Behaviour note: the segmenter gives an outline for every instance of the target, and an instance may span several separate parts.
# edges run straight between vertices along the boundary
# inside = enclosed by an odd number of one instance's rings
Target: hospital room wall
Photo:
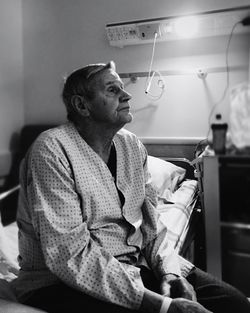
[[[122,0],[96,0],[88,1],[76,0],[72,1],[64,0],[2,0],[0,4],[1,27],[0,36],[1,46],[0,69],[0,174],[7,171],[10,160],[10,151],[17,148],[16,135],[24,124],[43,123],[59,123],[65,120],[65,111],[60,98],[63,77],[73,69],[90,62],[114,60],[117,64],[117,70],[121,72],[148,71],[152,48],[152,44],[129,46],[122,49],[110,46],[106,39],[105,24],[108,23],[158,17],[225,8],[249,4],[249,0],[238,0],[190,1],[178,0],[174,1],[158,0],[153,1],[137,0],[127,2]],[[225,82],[225,73],[210,74],[205,82],[193,76],[182,76],[166,77],[166,91],[160,101],[151,103],[144,95],[144,79],[140,78],[136,84],[130,84],[126,87],[133,94],[132,109],[141,111],[134,113],[134,122],[128,127],[140,136],[203,136],[206,131],[207,112],[211,106],[210,99],[219,99]],[[169,70],[222,65],[225,61],[224,56],[227,37],[208,39],[157,44],[154,65],[158,70]],[[245,71],[230,74],[231,82],[235,83],[245,80],[249,59],[248,52],[249,39],[243,36],[235,36],[232,41],[230,56],[230,63],[240,63],[246,65]]]
[[[22,0],[1,0],[0,5],[0,180],[1,178],[1,174],[7,173],[11,162],[10,151],[16,148],[16,136],[24,122],[23,89],[23,60],[22,37]]]
[[[249,4],[249,0],[186,1],[182,0],[170,1],[162,0],[148,1],[142,0],[128,1],[118,0],[96,0],[88,1],[76,0],[72,1],[62,0],[24,0],[23,4],[24,89],[25,123],[57,123],[65,120],[65,112],[60,97],[63,77],[72,70],[87,63],[114,60],[120,73],[148,71],[152,49],[152,44],[135,45],[122,48],[111,47],[106,39],[105,28],[106,23],[110,23],[190,13],[232,7]],[[125,79],[128,91],[132,93],[133,99],[131,103],[134,114],[134,121],[127,127],[139,136],[146,137],[203,137],[207,134],[208,126],[208,116],[213,104],[221,98],[226,82],[226,72],[209,74],[205,80],[200,79],[195,75],[178,75],[165,77],[165,91],[161,99],[157,101],[147,98],[144,92],[145,78],[140,78],[134,85]],[[192,70],[198,68],[208,68],[225,67],[225,53],[228,36],[216,37],[160,43],[156,45],[155,56],[153,68],[160,71],[172,70],[181,71]],[[229,66],[240,66],[239,70],[230,72],[230,82],[232,86],[248,79],[249,51],[249,34],[247,35],[234,35],[231,41],[229,59]],[[226,119],[228,115],[229,99],[227,97],[218,108]],[[154,95],[159,95],[158,90],[154,90]]]

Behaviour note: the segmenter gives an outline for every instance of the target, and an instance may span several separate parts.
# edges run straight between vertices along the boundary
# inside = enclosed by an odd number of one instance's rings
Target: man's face
[[[99,122],[101,124],[105,124],[109,127],[123,127],[127,123],[131,122],[132,116],[130,112],[130,108],[129,101],[131,99],[131,95],[124,90],[123,84],[118,74],[111,69],[107,69],[98,75],[92,84],[91,88],[94,92],[93,98],[87,103],[90,115],[90,116],[95,122]]]

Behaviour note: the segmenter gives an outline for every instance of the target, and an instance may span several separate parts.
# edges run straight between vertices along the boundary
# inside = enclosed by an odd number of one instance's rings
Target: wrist
[[[163,300],[160,310],[160,312],[158,313],[167,313],[172,301],[173,300],[169,297],[164,297]]]
[[[161,295],[146,288],[144,288],[144,293],[143,297],[139,311],[145,313],[159,313],[164,299],[165,298]]]

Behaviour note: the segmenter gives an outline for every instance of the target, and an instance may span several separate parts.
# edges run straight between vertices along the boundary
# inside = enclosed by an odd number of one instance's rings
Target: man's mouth
[[[119,111],[129,111],[130,110],[130,106],[126,106],[126,107],[119,109]]]

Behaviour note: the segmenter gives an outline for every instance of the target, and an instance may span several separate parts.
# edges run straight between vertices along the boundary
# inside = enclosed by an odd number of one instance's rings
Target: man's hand
[[[186,299],[180,298],[176,298],[178,299],[173,299],[168,310],[168,313],[213,313],[202,306],[202,305],[197,302],[194,302]]]
[[[212,313],[212,312],[206,309],[201,305],[197,302],[192,301],[182,298],[175,298],[177,299],[172,299],[172,300],[168,309],[167,313]],[[145,288],[144,295],[139,311],[140,311],[144,313],[159,313],[163,302],[164,297],[152,291]]]
[[[193,287],[185,278],[181,277],[177,277],[174,275],[169,274],[164,276],[163,275],[162,281],[160,286],[161,294],[172,298],[183,298],[194,301],[197,301],[196,295],[195,291]]]

